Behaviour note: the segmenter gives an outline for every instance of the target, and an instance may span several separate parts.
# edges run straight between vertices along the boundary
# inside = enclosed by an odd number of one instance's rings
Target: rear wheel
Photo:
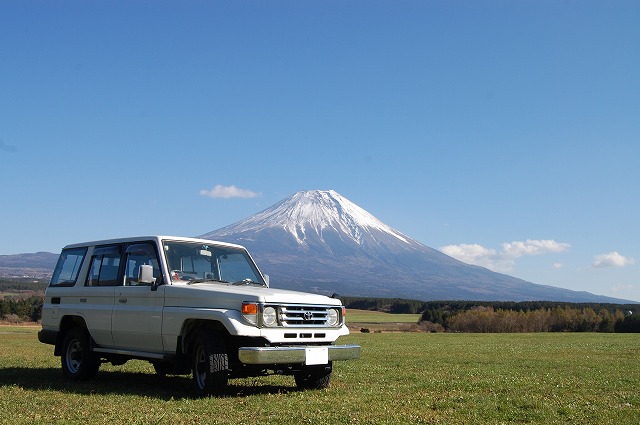
[[[308,366],[301,371],[294,374],[296,386],[301,390],[312,389],[323,389],[329,387],[332,371],[332,365],[330,362],[328,365],[314,366]]]
[[[219,396],[224,395],[227,387],[229,370],[228,365],[228,356],[223,337],[217,332],[207,329],[203,329],[198,334],[195,339],[193,346],[193,361],[192,365],[195,390],[197,396]]]
[[[83,380],[93,378],[96,374],[100,365],[100,359],[90,350],[90,335],[86,329],[80,327],[76,327],[69,330],[64,337],[62,349],[61,363],[63,374],[68,378],[72,380]]]

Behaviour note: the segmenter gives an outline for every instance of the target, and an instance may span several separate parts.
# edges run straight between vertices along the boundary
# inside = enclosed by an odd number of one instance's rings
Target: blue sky
[[[640,171],[640,2],[634,1],[146,1],[27,1],[0,3],[0,194],[4,200],[0,215],[0,254],[59,250],[64,245],[80,241],[143,234],[198,235],[239,221],[302,189],[333,189],[406,235],[464,260],[537,283],[640,301],[639,195]]]

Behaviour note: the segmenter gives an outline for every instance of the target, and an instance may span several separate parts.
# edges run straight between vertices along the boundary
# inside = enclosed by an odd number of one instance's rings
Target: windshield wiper
[[[213,282],[224,283],[228,283],[227,281],[214,279],[207,279],[202,278],[198,279],[193,279],[188,281],[187,283],[190,284],[208,282]]]
[[[246,285],[254,285],[265,286],[264,284],[255,281],[250,278],[248,278],[231,283],[225,280],[211,279],[200,278],[198,279],[192,279],[187,282],[188,285],[207,282],[223,283],[230,284],[235,286]]]
[[[248,278],[238,281],[232,283],[232,285],[238,286],[241,285],[248,285],[250,284],[264,286],[262,283],[254,281],[250,278]]]

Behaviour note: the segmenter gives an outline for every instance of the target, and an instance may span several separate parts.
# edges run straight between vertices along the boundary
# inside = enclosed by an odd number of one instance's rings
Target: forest
[[[640,332],[640,304],[573,303],[542,301],[511,302],[507,301],[424,301],[401,299],[350,297],[341,297],[342,302],[349,309],[380,311],[395,314],[420,314],[419,329],[440,332],[507,332],[511,333],[526,332]],[[27,322],[37,322],[41,319],[44,291],[48,282],[42,281],[7,279],[0,279],[0,321],[14,323]]]
[[[398,299],[343,297],[343,303],[350,309],[368,310],[407,314],[421,314],[420,319],[421,328],[431,331],[456,332],[640,332],[640,304],[572,303],[565,302],[533,301],[516,302],[506,301],[423,301]]]

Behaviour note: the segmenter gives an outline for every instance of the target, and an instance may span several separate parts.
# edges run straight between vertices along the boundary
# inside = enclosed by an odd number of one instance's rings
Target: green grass
[[[417,323],[421,317],[421,314],[393,314],[377,311],[360,310],[352,309],[347,309],[347,319],[348,323],[368,324],[391,323]]]
[[[331,388],[319,391],[296,391],[291,377],[271,377],[231,381],[230,397],[195,399],[190,397],[190,378],[178,376],[163,378],[154,375],[152,368],[146,362],[132,361],[120,367],[103,366],[95,381],[71,384],[61,377],[59,358],[52,356],[52,347],[37,342],[35,327],[0,327],[0,423],[13,424],[108,424],[268,424],[405,424],[427,423],[460,424],[538,423],[577,424],[640,424],[640,397],[637,392],[640,381],[640,334],[559,333],[555,334],[471,334],[386,333],[356,334],[340,339],[341,343],[358,343],[364,348],[361,360],[336,363]]]

